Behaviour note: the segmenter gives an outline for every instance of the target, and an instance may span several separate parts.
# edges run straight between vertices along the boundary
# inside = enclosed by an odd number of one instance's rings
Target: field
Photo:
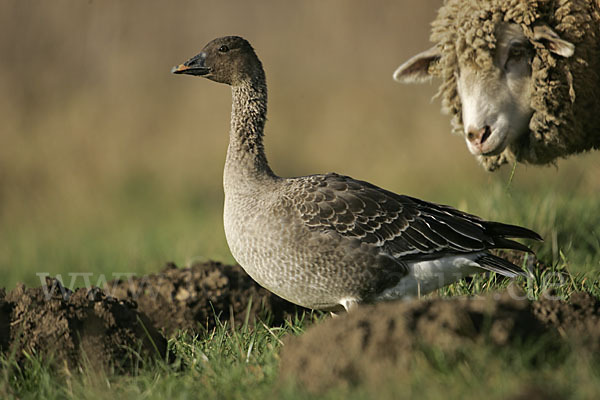
[[[0,286],[11,291],[19,282],[38,287],[46,275],[61,275],[64,286],[83,287],[85,275],[95,284],[121,275],[157,273],[170,260],[181,267],[211,259],[233,264],[222,230],[222,172],[228,136],[230,90],[224,86],[170,74],[170,68],[196,54],[212,38],[230,33],[249,38],[265,66],[269,88],[269,114],[265,144],[272,169],[284,177],[334,171],[369,181],[390,190],[454,206],[489,219],[524,225],[539,232],[546,241],[532,244],[539,260],[567,278],[557,290],[565,296],[581,289],[600,297],[600,178],[600,157],[593,153],[567,159],[549,167],[509,166],[492,175],[479,167],[460,138],[449,134],[449,118],[440,113],[439,101],[430,101],[438,85],[399,86],[390,79],[394,69],[411,55],[428,47],[428,25],[442,1],[383,1],[379,2],[306,0],[289,4],[275,1],[116,1],[5,1],[0,4],[0,266]],[[291,383],[282,383],[279,371],[282,343],[316,323],[329,323],[328,317],[316,313],[278,328],[243,324],[233,329],[227,321],[195,337],[181,333],[169,338],[169,345],[180,356],[177,364],[162,362],[122,375],[90,369],[52,368],[33,355],[22,370],[10,369],[11,355],[3,355],[0,377],[0,398],[260,398],[275,393],[282,398],[308,398],[313,396]],[[425,351],[415,356],[410,372],[401,371],[384,385],[333,389],[324,398],[420,397],[503,398],[544,385],[555,397],[592,398],[600,392],[600,362],[578,349],[540,361],[534,353],[548,350],[519,344],[500,350],[481,342],[460,359],[435,357]],[[508,284],[482,278],[441,291],[442,296],[491,292]],[[519,281],[533,299],[541,295],[543,286]]]

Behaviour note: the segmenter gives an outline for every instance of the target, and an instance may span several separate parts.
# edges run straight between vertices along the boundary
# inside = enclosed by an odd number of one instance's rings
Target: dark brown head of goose
[[[184,74],[201,76],[217,82],[224,83],[233,86],[240,85],[253,79],[257,76],[262,75],[262,65],[248,41],[238,36],[228,36],[215,39],[208,43],[199,54],[184,63],[172,68],[172,72],[176,74]]]

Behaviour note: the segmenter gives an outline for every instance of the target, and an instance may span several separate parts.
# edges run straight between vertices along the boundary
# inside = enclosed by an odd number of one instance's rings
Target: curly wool
[[[534,112],[529,124],[530,132],[511,145],[498,156],[478,156],[485,169],[493,170],[505,163],[516,161],[538,164],[548,164],[561,157],[600,147],[600,0],[446,0],[432,26],[431,40],[436,43],[441,51],[442,56],[429,72],[444,79],[437,95],[441,97],[444,111],[453,115],[452,121],[453,133],[463,134],[461,105],[455,77],[456,66],[465,62],[474,63],[483,70],[491,68],[493,51],[496,45],[495,29],[501,22],[517,23],[534,45],[535,53],[532,63],[532,75],[534,85],[531,104]],[[552,27],[559,36],[575,45],[574,57],[566,58],[553,54],[541,43],[535,43],[533,27],[542,23]]]

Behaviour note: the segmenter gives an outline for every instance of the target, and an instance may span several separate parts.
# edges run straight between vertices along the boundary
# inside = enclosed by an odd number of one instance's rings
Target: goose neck
[[[261,177],[273,177],[274,175],[269,166],[264,151],[263,138],[267,109],[267,91],[263,76],[247,82],[232,87],[232,106],[230,138],[226,163],[226,173],[239,175],[246,179]]]

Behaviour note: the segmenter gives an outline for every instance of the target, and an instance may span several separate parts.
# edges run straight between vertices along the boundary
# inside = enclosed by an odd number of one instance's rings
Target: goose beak
[[[172,73],[177,74],[184,74],[200,76],[208,74],[212,68],[205,66],[206,53],[200,53],[194,57],[184,63],[174,67],[171,70]]]

